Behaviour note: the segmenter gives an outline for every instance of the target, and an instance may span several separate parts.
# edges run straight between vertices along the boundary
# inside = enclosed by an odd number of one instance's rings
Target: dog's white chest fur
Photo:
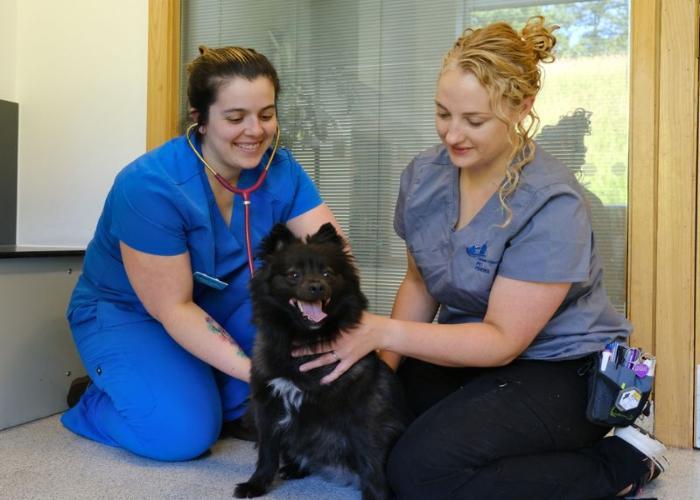
[[[278,377],[269,381],[268,385],[272,390],[274,396],[281,398],[283,402],[286,415],[278,423],[279,425],[284,426],[288,425],[291,421],[291,413],[292,409],[298,411],[303,401],[303,394],[302,390],[289,380],[285,378]]]

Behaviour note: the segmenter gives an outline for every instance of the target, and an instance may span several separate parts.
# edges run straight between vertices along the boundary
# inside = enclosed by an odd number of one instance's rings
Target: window
[[[502,19],[519,28],[530,15],[544,14],[548,23],[558,24],[558,61],[545,67],[545,85],[535,105],[542,122],[537,141],[577,173],[591,202],[596,243],[605,269],[605,284],[616,308],[625,312],[628,102],[628,0],[603,0],[554,2],[510,0],[434,1],[404,0],[317,0],[259,1],[182,0],[182,117],[186,117],[185,64],[197,56],[197,46],[241,45],[255,48],[269,57],[278,70],[282,85],[279,110],[283,144],[288,146],[316,182],[324,198],[349,235],[362,273],[363,287],[374,312],[388,313],[405,270],[405,248],[393,229],[393,212],[401,172],[416,153],[436,143],[433,96],[442,57],[464,28]]]

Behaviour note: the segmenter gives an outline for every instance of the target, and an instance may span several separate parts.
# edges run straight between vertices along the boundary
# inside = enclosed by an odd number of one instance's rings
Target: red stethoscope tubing
[[[251,276],[252,277],[254,273],[254,260],[252,250],[252,245],[250,233],[250,194],[259,188],[262,184],[267,174],[267,168],[260,175],[256,183],[249,188],[241,189],[230,185],[230,183],[219,174],[215,172],[214,176],[217,180],[224,188],[233,193],[242,196],[244,208],[244,226],[248,264]]]
[[[244,227],[248,265],[251,277],[253,276],[255,271],[250,228],[250,194],[258,189],[263,183],[266,177],[272,161],[278,148],[280,136],[279,129],[277,129],[275,143],[271,154],[266,165],[255,184],[247,188],[239,188],[232,185],[209,165],[193,144],[190,138],[190,133],[198,124],[193,124],[186,130],[186,137],[190,147],[198,158],[211,173],[218,182],[227,190],[232,193],[240,195],[243,199],[244,211]]]

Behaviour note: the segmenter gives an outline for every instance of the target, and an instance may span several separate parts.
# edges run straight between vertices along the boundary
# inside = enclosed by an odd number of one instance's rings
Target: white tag
[[[634,409],[638,407],[642,398],[642,395],[640,391],[633,387],[622,390],[619,394],[615,406],[621,411],[628,411]]]

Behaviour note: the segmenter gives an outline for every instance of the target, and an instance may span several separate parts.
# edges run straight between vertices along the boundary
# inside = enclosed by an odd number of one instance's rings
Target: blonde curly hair
[[[498,191],[499,198],[506,215],[503,227],[507,226],[512,219],[512,211],[506,202],[517,186],[522,168],[535,157],[535,145],[532,140],[539,126],[539,118],[533,107],[522,120],[513,122],[506,110],[519,110],[527,98],[536,96],[541,87],[542,81],[540,62],[548,63],[554,61],[553,49],[557,41],[553,33],[559,27],[554,25],[546,26],[544,16],[530,17],[521,31],[516,31],[506,22],[497,22],[478,29],[469,28],[459,37],[443,59],[441,74],[448,70],[457,68],[472,73],[487,90],[494,114],[507,125],[512,151],[507,164],[505,178]]]

